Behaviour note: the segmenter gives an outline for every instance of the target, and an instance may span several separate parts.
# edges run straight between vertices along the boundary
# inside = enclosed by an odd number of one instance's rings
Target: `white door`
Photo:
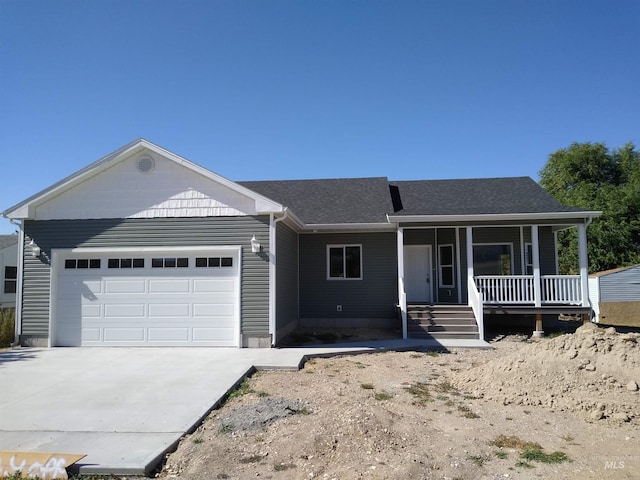
[[[116,252],[93,254],[83,252],[79,254],[64,253],[54,260],[56,279],[54,292],[55,300],[52,345],[61,346],[237,346],[239,337],[240,283],[239,249],[214,251]]]
[[[404,245],[404,268],[405,286],[407,297],[407,301],[413,303],[431,303],[433,298],[432,293],[432,266],[431,245]]]

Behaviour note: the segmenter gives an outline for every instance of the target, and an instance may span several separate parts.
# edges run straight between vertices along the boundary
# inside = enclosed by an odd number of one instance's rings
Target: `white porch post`
[[[472,227],[466,227],[466,243],[467,265],[467,279],[473,279],[474,275],[473,260],[473,242]]]
[[[582,224],[578,224],[578,234],[579,264],[581,284],[582,302],[583,307],[589,307],[588,276],[588,262],[587,245],[586,224]]]
[[[398,259],[397,263],[398,273],[398,297],[401,314],[402,324],[402,335],[403,339],[408,339],[407,314],[407,307],[406,294],[404,282],[404,229],[400,226],[397,231],[397,255]]]
[[[536,308],[541,307],[542,293],[540,268],[539,245],[539,240],[538,225],[532,225],[531,228],[533,263],[534,287],[534,300]]]

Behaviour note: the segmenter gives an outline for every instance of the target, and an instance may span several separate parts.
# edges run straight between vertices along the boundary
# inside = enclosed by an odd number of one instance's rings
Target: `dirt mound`
[[[593,420],[607,419],[622,422],[640,422],[640,395],[638,389],[640,382],[640,333],[619,334],[613,328],[602,329],[592,324],[586,324],[578,329],[575,334],[562,335],[556,338],[530,344],[507,356],[495,359],[454,376],[453,383],[477,397],[498,401],[505,404],[540,406],[553,411],[578,413]]]

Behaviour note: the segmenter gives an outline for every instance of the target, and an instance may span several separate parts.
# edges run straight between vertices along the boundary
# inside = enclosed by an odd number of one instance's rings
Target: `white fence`
[[[534,275],[516,275],[514,276],[475,276],[475,283],[479,291],[483,296],[484,304],[535,304]],[[579,275],[574,276],[556,275],[543,275],[541,279],[541,287],[542,293],[541,304],[582,305],[582,292]]]

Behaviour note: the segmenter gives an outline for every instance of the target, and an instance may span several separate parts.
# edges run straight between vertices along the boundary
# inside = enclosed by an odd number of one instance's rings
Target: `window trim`
[[[326,279],[330,281],[346,281],[363,280],[363,249],[362,244],[326,244]],[[347,268],[346,260],[347,258],[345,249],[351,247],[357,247],[359,250],[359,277],[348,277],[344,276],[340,277],[331,276],[331,259],[330,255],[331,249],[336,249],[341,248],[343,252],[343,271],[346,276]]]
[[[17,290],[17,266],[5,265],[4,271],[3,276],[4,274],[3,281],[3,293],[7,295],[11,295],[16,294]],[[15,269],[15,273],[9,274],[9,269]],[[11,284],[13,288],[8,288]]]
[[[507,275],[498,275],[501,276],[510,276],[514,275],[514,266],[515,268],[514,259],[514,246],[513,242],[491,242],[475,243],[475,241],[472,245],[472,249],[477,246],[508,246],[510,250],[509,255],[510,253],[510,267],[511,273]],[[474,276],[478,275],[475,269],[475,251],[473,256],[474,266]]]
[[[439,288],[455,288],[456,279],[455,276],[455,257],[454,244],[438,244],[438,270],[439,276],[438,280]],[[442,264],[442,247],[449,247],[451,250],[451,264]],[[443,268],[450,268],[452,273],[451,277],[452,283],[450,284],[445,284],[443,281]]]

